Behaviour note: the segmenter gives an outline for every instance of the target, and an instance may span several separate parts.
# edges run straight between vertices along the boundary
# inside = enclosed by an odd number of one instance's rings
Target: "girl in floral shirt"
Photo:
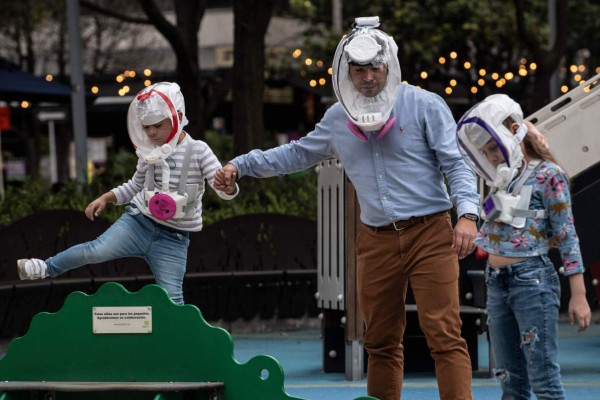
[[[540,399],[565,399],[565,394],[557,361],[558,337],[557,333],[560,301],[560,283],[555,267],[547,255],[551,247],[558,248],[562,261],[562,273],[569,278],[571,297],[568,310],[570,324],[577,323],[579,332],[584,330],[590,325],[591,313],[585,294],[583,275],[584,268],[572,214],[568,177],[540,140],[541,134],[529,121],[523,121],[521,107],[506,95],[492,95],[468,111],[458,123],[459,141],[464,155],[473,157],[475,150],[480,158],[474,170],[494,189],[480,164],[487,162],[494,172],[512,161],[515,170],[505,191],[511,193],[517,184],[531,187],[531,197],[524,224],[502,222],[498,219],[486,218],[474,243],[488,253],[486,273],[488,323],[491,343],[496,365],[494,373],[501,385],[504,399],[529,399],[532,391]],[[509,147],[504,147],[498,139],[504,131],[511,139],[521,135],[520,150],[522,157],[510,158]],[[480,131],[486,131],[491,134],[483,137]],[[461,143],[461,128],[464,136]]]

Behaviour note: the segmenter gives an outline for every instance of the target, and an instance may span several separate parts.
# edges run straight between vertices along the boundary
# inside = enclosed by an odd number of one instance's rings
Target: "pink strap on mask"
[[[178,132],[179,120],[177,112],[173,104],[168,96],[161,92],[152,88],[151,90],[146,93],[138,93],[137,98],[138,101],[143,101],[148,99],[152,94],[156,94],[160,96],[165,102],[169,109],[171,113],[172,129],[170,133],[165,142],[168,143],[176,134]]]
[[[396,119],[395,117],[391,117],[382,128],[376,138],[378,140],[385,136],[392,127]]]
[[[349,120],[347,120],[346,123],[347,126],[354,135],[360,140],[364,142],[368,141],[368,139],[366,135],[353,123]]]
[[[347,126],[354,135],[360,140],[364,142],[368,141],[368,137],[353,123],[349,120],[347,120],[346,123]],[[396,119],[395,117],[391,117],[381,129],[379,133],[377,134],[376,139],[379,140],[389,132],[393,125]]]

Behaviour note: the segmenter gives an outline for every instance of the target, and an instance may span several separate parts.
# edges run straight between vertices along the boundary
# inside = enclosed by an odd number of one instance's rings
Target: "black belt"
[[[444,211],[424,216],[412,217],[406,220],[399,220],[383,226],[377,227],[371,226],[366,224],[362,224],[367,228],[376,232],[379,231],[402,231],[413,226],[421,223],[425,223],[429,220],[435,217],[448,213],[448,211]]]
[[[180,230],[161,224],[157,222],[151,218],[144,215],[144,217],[145,217],[158,227],[163,229],[169,232],[186,236],[189,236],[189,232]]]
[[[150,221],[156,226],[163,229],[167,230],[168,232],[189,236],[189,232],[180,230],[161,224],[160,224],[151,218],[146,215],[142,213],[140,213],[142,216]],[[129,203],[128,206],[133,207],[131,208],[140,209],[133,203]]]

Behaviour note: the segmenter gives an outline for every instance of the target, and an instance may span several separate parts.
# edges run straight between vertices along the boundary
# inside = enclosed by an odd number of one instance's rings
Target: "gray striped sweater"
[[[144,215],[160,224],[183,231],[200,231],[202,227],[202,198],[205,191],[205,180],[221,199],[230,200],[237,196],[239,187],[234,195],[229,195],[215,189],[213,185],[215,173],[222,165],[208,145],[202,141],[193,139],[186,132],[186,137],[178,144],[170,158],[175,162],[170,164],[169,192],[177,192],[182,169],[182,164],[187,144],[191,141],[193,145],[193,151],[191,156],[186,185],[198,185],[198,190],[196,194],[196,207],[194,213],[189,217],[160,221],[152,216],[144,199],[145,181],[148,164],[139,158],[133,177],[127,182],[111,190],[117,198],[117,205],[128,203],[133,203],[141,210]],[[156,165],[154,173],[155,186],[158,190],[162,188],[162,166]]]

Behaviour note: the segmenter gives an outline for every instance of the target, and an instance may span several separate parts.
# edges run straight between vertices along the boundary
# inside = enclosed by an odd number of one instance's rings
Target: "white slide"
[[[546,136],[553,154],[572,179],[600,162],[600,73],[526,118],[531,122]]]

